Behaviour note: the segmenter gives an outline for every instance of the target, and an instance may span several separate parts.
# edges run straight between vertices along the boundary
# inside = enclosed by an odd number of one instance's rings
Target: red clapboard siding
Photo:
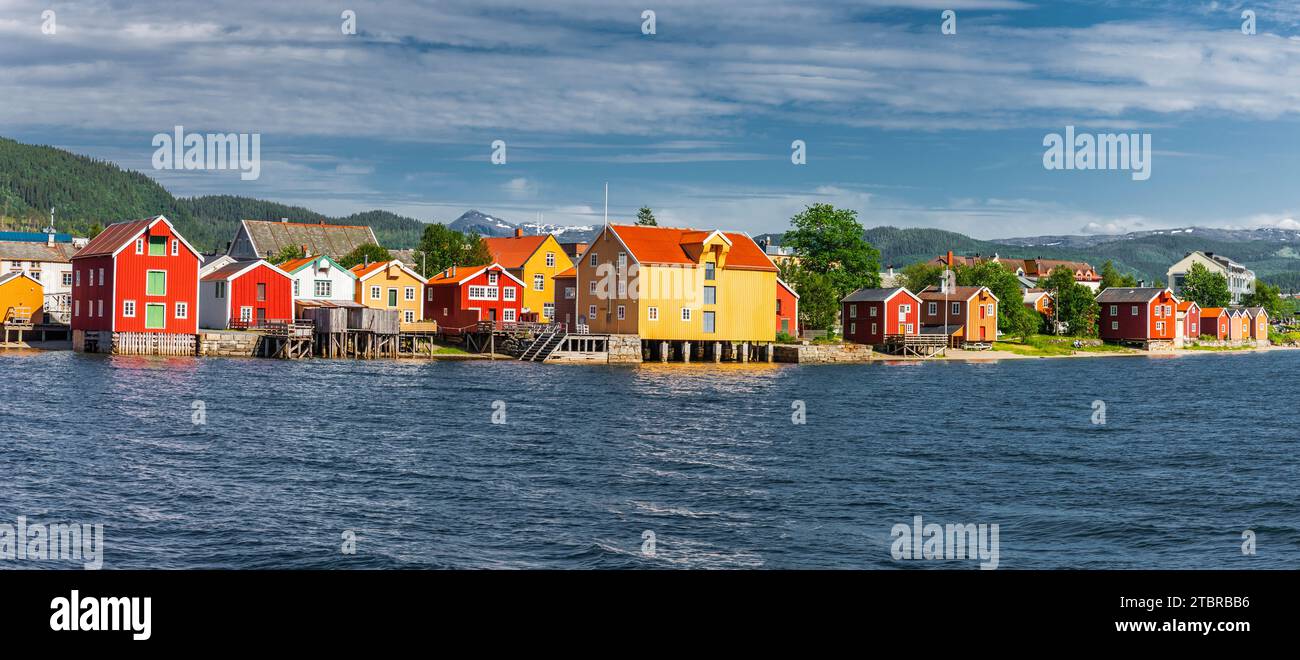
[[[229,285],[230,320],[239,321],[241,307],[251,307],[253,311],[252,319],[264,318],[268,320],[285,321],[293,321],[293,308],[292,279],[266,265],[262,264],[236,277]],[[258,300],[258,284],[265,284],[265,300]],[[264,313],[259,316],[259,309]]]

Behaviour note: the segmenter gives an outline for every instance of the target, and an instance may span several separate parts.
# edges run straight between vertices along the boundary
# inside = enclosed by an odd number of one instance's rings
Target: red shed
[[[73,269],[72,301],[73,305],[71,326],[74,331],[96,331],[195,334],[197,330],[198,274],[201,261],[200,254],[177,231],[169,220],[161,216],[110,225],[71,258]]]
[[[294,319],[292,275],[261,259],[228,264],[204,276],[200,281],[201,327],[216,329],[258,327],[270,322],[290,322]]]
[[[1230,318],[1226,309],[1219,307],[1208,307],[1200,310],[1200,335],[1207,335],[1218,340],[1226,340],[1229,335]]]
[[[798,309],[799,295],[786,283],[777,277],[776,298],[776,332],[786,334],[796,338],[800,336],[798,322]]]
[[[1100,306],[1099,331],[1101,339],[1116,341],[1173,341],[1177,332],[1176,311],[1178,302],[1171,290],[1151,287],[1131,288],[1111,287],[1101,292],[1096,298]]]
[[[1198,339],[1203,330],[1201,326],[1201,309],[1197,303],[1193,301],[1183,301],[1178,303],[1177,309],[1179,317],[1183,320],[1183,328],[1184,338],[1189,339]]]
[[[494,321],[511,324],[519,321],[525,284],[498,264],[494,263],[487,266],[452,266],[426,281],[425,318],[438,321],[438,327],[453,330],[467,327],[479,321]]]
[[[890,288],[864,288],[851,293],[842,300],[843,337],[856,343],[876,345],[884,344],[886,335],[915,335],[920,333],[920,317],[921,299],[904,287]]]

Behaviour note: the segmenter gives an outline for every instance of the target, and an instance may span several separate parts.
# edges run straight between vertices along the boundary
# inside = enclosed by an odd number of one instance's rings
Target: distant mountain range
[[[204,251],[223,251],[241,219],[278,219],[372,226],[381,245],[396,249],[415,247],[426,224],[420,220],[377,209],[340,218],[270,201],[234,196],[175,197],[147,175],[48,146],[34,146],[0,137],[0,230],[39,230],[47,224],[49,207],[56,207],[57,230],[84,236],[95,226],[165,213],[194,245]],[[1147,281],[1163,280],[1169,266],[1192,250],[1221,253],[1252,268],[1257,275],[1290,291],[1300,291],[1300,231],[1268,228],[1239,230],[1196,227],[1136,232],[1120,235],[1066,235],[984,240],[937,229],[877,227],[866,230],[864,237],[882,252],[882,265],[900,267],[948,252],[1024,258],[1037,257],[1086,261],[1098,267],[1107,260]],[[600,227],[555,225],[537,222],[515,223],[471,209],[449,224],[452,229],[488,236],[510,236],[519,228],[527,235],[554,234],[564,243],[591,240]],[[765,234],[754,238],[780,244],[781,234]]]

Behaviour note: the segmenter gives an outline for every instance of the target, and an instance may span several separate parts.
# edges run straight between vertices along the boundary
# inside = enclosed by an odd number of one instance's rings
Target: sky
[[[0,0],[0,136],[63,148],[145,172],[179,196],[234,193],[340,214],[380,208],[432,222],[449,222],[471,207],[513,221],[584,225],[601,223],[606,182],[611,221],[627,221],[645,204],[664,224],[760,233],[785,230],[792,214],[817,201],[854,209],[865,226],[935,227],[983,238],[1134,231],[1170,227],[1300,227],[1300,2],[1000,0],[712,0],[601,0],[385,2],[131,0],[80,2]],[[261,143],[260,178],[244,181],[236,171],[155,170],[153,138],[180,125],[188,132],[258,133]],[[1045,137],[1070,125],[1079,133],[1151,135],[1150,178],[1136,181],[1128,171],[1050,170],[1044,167]],[[956,34],[942,34],[943,11],[956,12]],[[1242,34],[1245,9],[1255,12],[1255,34]],[[796,139],[805,144],[806,164],[791,162]],[[355,13],[356,34],[344,34],[344,9]],[[645,10],[655,11],[655,34],[643,34]],[[505,163],[490,160],[497,140],[505,142]]]

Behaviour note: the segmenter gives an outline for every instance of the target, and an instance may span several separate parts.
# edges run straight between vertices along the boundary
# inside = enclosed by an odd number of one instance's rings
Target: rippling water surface
[[[1300,443],[1289,379],[1300,370],[1300,351],[1263,354],[834,366],[732,365],[559,366],[512,362],[357,362],[107,357],[64,352],[0,354],[0,372],[9,386],[1,399],[0,522],[103,522],[106,568],[435,567],[588,568],[668,567],[859,568],[973,568],[974,562],[896,562],[890,557],[891,527],[922,514],[926,522],[999,524],[1001,568],[1293,568],[1300,564]],[[1257,533],[1258,555],[1242,556],[1241,533]],[[343,530],[357,533],[357,555],[340,553]],[[1106,402],[1107,424],[1092,425],[1093,400]],[[656,534],[655,557],[641,553],[646,529]],[[795,400],[806,405],[806,425],[792,424]],[[204,405],[206,425],[192,424],[196,400]],[[2,561],[0,568],[48,565]],[[506,424],[492,423],[501,401]]]

